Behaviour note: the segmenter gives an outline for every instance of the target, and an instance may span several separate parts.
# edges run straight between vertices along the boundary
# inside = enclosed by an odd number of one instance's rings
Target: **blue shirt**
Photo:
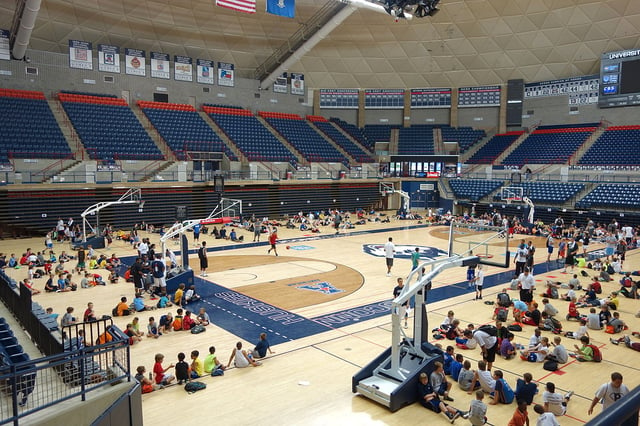
[[[134,307],[135,311],[144,311],[145,309],[144,301],[142,298],[136,297],[133,302]]]
[[[457,383],[459,375],[459,374],[463,366],[463,364],[459,362],[454,360],[451,364],[451,368],[450,366],[451,372],[451,376]]]
[[[261,339],[257,344],[255,348],[261,358],[265,357],[267,353],[267,351],[270,346],[269,342],[266,339],[264,340]]]

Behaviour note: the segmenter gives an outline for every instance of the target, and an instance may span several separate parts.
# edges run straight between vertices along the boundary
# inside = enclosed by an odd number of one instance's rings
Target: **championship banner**
[[[120,73],[120,59],[119,54],[120,50],[119,47],[110,45],[98,44],[98,59],[99,71],[109,72],[116,73]]]
[[[166,79],[170,79],[170,59],[169,54],[162,53],[158,52],[150,52],[151,72],[151,77],[156,78]]]
[[[11,60],[10,53],[10,33],[8,30],[0,29],[0,60]]]
[[[266,9],[267,13],[290,18],[295,18],[295,0],[267,0],[266,5]]]
[[[76,40],[69,40],[69,66],[72,68],[76,68],[88,70],[93,70],[92,57],[92,44],[88,42]]]
[[[218,85],[221,86],[234,87],[234,64],[221,62],[218,62]]]
[[[125,48],[125,73],[131,75],[146,76],[146,54],[144,50],[133,49]]]
[[[298,95],[304,95],[305,90],[304,83],[304,74],[296,73],[291,73],[291,83],[290,88],[291,94]]]
[[[213,73],[214,65],[214,61],[201,59],[197,59],[197,83],[208,84],[214,84],[215,77]]]
[[[276,78],[273,84],[273,92],[276,93],[287,93],[287,73],[283,73],[280,77],[276,77]]]
[[[182,81],[193,82],[193,61],[191,57],[187,57],[178,55],[174,55],[174,79],[177,81]]]

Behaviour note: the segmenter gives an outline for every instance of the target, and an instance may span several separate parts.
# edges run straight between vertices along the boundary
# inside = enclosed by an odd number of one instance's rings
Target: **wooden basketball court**
[[[409,259],[395,259],[392,277],[386,277],[385,258],[376,256],[375,246],[383,245],[390,236],[397,246],[422,247],[445,250],[447,246],[447,231],[441,227],[417,226],[416,221],[393,221],[388,224],[370,223],[329,239],[331,228],[322,229],[321,239],[314,239],[296,230],[279,229],[278,256],[267,254],[268,245],[253,246],[248,242],[236,248],[210,252],[208,278],[196,277],[198,291],[207,296],[207,309],[213,321],[205,333],[172,332],[155,339],[145,339],[131,348],[131,370],[142,364],[151,372],[155,353],[164,353],[166,365],[176,361],[178,353],[198,350],[202,359],[214,345],[219,359],[225,365],[236,342],[241,339],[245,348],[252,349],[262,329],[270,336],[275,354],[269,356],[259,368],[230,368],[223,377],[203,377],[208,389],[190,395],[177,385],[143,395],[144,423],[162,425],[200,425],[214,421],[234,425],[265,423],[289,425],[329,424],[370,425],[403,425],[423,423],[446,424],[444,418],[414,404],[392,413],[386,408],[351,392],[351,377],[388,347],[391,341],[390,315],[382,311],[390,299],[398,277],[406,277],[412,267]],[[601,349],[605,360],[601,363],[581,363],[571,360],[556,373],[547,372],[538,364],[516,360],[497,359],[493,369],[500,369],[511,386],[525,372],[530,372],[542,385],[534,401],[540,403],[544,382],[553,381],[560,392],[575,391],[566,416],[560,419],[562,425],[577,425],[589,420],[587,410],[596,388],[607,381],[611,372],[620,371],[630,389],[640,384],[638,352],[609,343],[610,335],[600,331],[590,331],[591,338]],[[493,307],[473,299],[472,291],[466,292],[466,268],[454,268],[437,277],[432,286],[456,288],[461,295],[431,302],[428,307],[429,326],[433,328],[452,310],[462,323],[490,323]],[[96,315],[109,314],[122,295],[133,299],[133,285],[122,281],[118,284],[63,293],[38,294],[33,300],[62,314],[68,305],[75,307],[75,314],[80,317],[88,302],[94,302]],[[535,275],[539,287],[548,279],[567,282],[571,275],[560,273],[560,263],[547,263],[543,240],[533,240],[537,248]],[[289,314],[287,328],[273,328],[254,320],[264,306],[274,307]],[[640,320],[633,315],[640,310],[640,301],[621,298],[619,312],[632,331],[640,330]],[[492,300],[510,279],[513,271],[489,266],[485,275],[501,274],[484,293],[484,300]],[[494,425],[506,425],[516,406],[489,406],[488,421]],[[42,249],[42,240],[3,241],[4,251],[20,253],[27,248]],[[111,248],[98,251],[126,258],[136,253],[128,244],[116,240]],[[471,397],[454,385],[451,393],[456,407],[467,411]],[[152,315],[157,319],[172,308],[138,313],[142,330]],[[640,253],[630,251],[624,269],[640,270]],[[219,300],[231,300],[229,294],[244,301],[223,312]],[[235,244],[203,235],[209,247],[215,248]],[[526,326],[516,337],[516,342],[526,344],[534,329]],[[462,352],[475,369],[480,353],[474,350]],[[26,268],[8,271],[16,280],[26,277]],[[620,288],[616,281],[603,284],[604,294]],[[563,316],[568,303],[555,300],[554,304]],[[133,317],[114,318],[123,329]],[[576,330],[577,323],[563,321],[565,330]],[[198,274],[196,254],[191,254],[190,263]],[[242,339],[228,329],[238,330],[250,337]],[[257,312],[248,312],[246,300],[250,300]],[[563,337],[563,342],[570,350],[575,342]],[[249,232],[239,230],[247,242],[253,237]],[[34,287],[44,289],[44,279],[38,279]],[[55,251],[68,250],[68,245],[55,245]],[[532,424],[537,417],[531,407],[529,414]],[[284,334],[283,329],[297,333],[295,338]],[[150,234],[152,242],[158,243],[159,234]],[[287,250],[285,245],[305,247]],[[601,248],[592,243],[592,251]],[[460,418],[456,424],[468,424]],[[589,279],[580,277],[585,285]]]

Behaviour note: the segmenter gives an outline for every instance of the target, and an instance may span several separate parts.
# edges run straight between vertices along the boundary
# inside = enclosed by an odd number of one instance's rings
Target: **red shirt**
[[[578,310],[577,312],[576,306],[574,302],[570,302],[569,305],[568,309],[570,317],[571,316],[577,316],[578,314]]]
[[[274,245],[275,243],[276,245],[277,237],[277,232],[276,234],[275,232],[270,234],[269,239],[270,244]]]
[[[157,361],[154,365],[153,370],[156,384],[161,384],[164,376],[164,370],[161,363]]]
[[[522,412],[517,409],[516,410],[513,416],[510,421],[509,420],[508,426],[525,426],[526,424],[526,419],[528,418],[527,413],[526,411]]]

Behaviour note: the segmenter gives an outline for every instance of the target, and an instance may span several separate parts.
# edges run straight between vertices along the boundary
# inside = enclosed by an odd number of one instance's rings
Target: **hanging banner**
[[[125,73],[131,75],[146,76],[146,54],[144,50],[133,49],[125,48]]]
[[[214,61],[211,60],[197,59],[197,82],[204,84],[214,84],[215,77],[213,72],[214,66]]]
[[[110,45],[98,44],[98,59],[99,71],[109,72],[116,73],[120,73],[120,61],[119,54],[120,50],[119,47]]]
[[[8,30],[0,29],[0,60],[11,60],[10,53],[10,33]]]
[[[218,62],[218,85],[223,86],[234,87],[234,64],[221,62]]]
[[[170,59],[169,54],[162,53],[158,52],[150,52],[151,72],[151,77],[156,78],[166,79],[170,79]]]
[[[76,40],[69,40],[69,66],[72,68],[76,68],[88,70],[93,70],[92,57],[92,44],[88,42]]]
[[[290,90],[291,94],[298,95],[304,95],[305,88],[304,85],[304,74],[296,73],[291,73],[291,79]]]
[[[174,55],[174,79],[178,81],[182,81],[193,82],[193,61],[191,57],[187,57],[178,55]]]
[[[287,73],[283,73],[282,76],[276,78],[273,84],[273,92],[276,93],[287,93]]]

